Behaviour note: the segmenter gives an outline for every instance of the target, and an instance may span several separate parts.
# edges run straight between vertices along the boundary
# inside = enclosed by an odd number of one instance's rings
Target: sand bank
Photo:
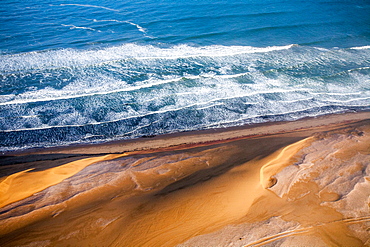
[[[78,146],[13,154],[2,159],[0,187],[0,241],[5,246],[23,245],[30,246],[96,246],[145,246],[258,246],[271,244],[275,246],[329,246],[334,245],[361,246],[370,244],[368,229],[370,225],[369,201],[370,193],[370,129],[369,112],[333,116],[289,122],[171,135],[147,139],[88,146]]]

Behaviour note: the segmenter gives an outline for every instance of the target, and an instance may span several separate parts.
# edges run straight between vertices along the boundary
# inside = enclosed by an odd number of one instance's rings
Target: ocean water
[[[45,147],[135,138],[184,131],[233,126],[263,122],[284,120],[289,121],[305,117],[370,109],[370,2],[363,0],[317,0],[305,1],[281,0],[217,1],[195,0],[181,1],[159,0],[127,1],[92,1],[2,0],[0,7],[0,152],[39,147]]]

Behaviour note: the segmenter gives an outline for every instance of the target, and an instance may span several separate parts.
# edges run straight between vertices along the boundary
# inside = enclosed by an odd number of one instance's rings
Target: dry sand
[[[364,112],[355,114],[334,115],[291,122],[270,124],[178,134],[131,141],[30,151],[21,153],[10,153],[2,157],[0,169],[0,246],[226,246],[370,246],[370,113]]]

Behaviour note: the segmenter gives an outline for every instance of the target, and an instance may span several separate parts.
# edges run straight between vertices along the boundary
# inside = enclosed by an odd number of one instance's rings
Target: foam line
[[[139,31],[145,34],[147,34],[147,33],[146,29],[141,26],[138,24],[131,21],[121,21],[113,19],[107,20],[102,20],[92,19],[92,21],[97,22],[109,22],[126,23],[136,27]]]
[[[323,78],[331,78],[333,77],[345,75],[349,73],[354,72],[365,70],[369,70],[370,68],[370,67],[366,66],[365,67],[361,67],[345,70],[334,74],[326,75],[328,76],[323,76]]]
[[[60,4],[58,5],[50,5],[53,6],[73,6],[86,7],[95,8],[104,9],[106,10],[118,12],[118,10],[102,6],[93,5],[83,4]]]
[[[225,105],[225,103],[218,103],[214,104],[202,107],[197,108],[197,110],[204,110],[212,107],[217,106]]]
[[[199,78],[203,77],[204,78],[216,78],[229,79],[236,78],[248,75],[250,75],[250,72],[246,72],[244,73],[234,74],[226,75],[228,74],[223,75],[207,74],[202,75],[198,76],[190,77],[186,77],[186,79],[196,79],[195,77]]]
[[[285,100],[277,101],[275,102],[282,103],[295,103],[305,101],[313,100],[315,98],[309,97],[307,98],[305,98],[293,100]]]
[[[310,94],[315,95],[325,95],[340,96],[344,96],[357,95],[361,95],[364,93],[362,92],[358,92],[342,93],[326,92],[315,92],[309,91]]]
[[[366,48],[366,50],[369,49],[370,49],[370,45],[366,46],[356,47],[352,47],[349,49],[360,50],[365,50]]]
[[[143,59],[147,60],[152,59],[167,59],[167,60],[198,57],[214,57],[212,58],[220,57],[240,55],[244,54],[261,53],[265,53],[269,52],[289,49],[297,45],[293,45],[281,46],[272,46],[263,48],[246,46],[232,46],[228,48],[232,49],[224,49],[228,47],[215,45],[203,48],[197,48],[184,45],[175,46],[175,47],[167,49],[163,49],[163,56],[149,56],[137,57],[138,60]],[[183,54],[176,54],[182,52],[178,52],[183,48],[184,48]],[[184,50],[190,48],[187,52]]]
[[[139,31],[144,34],[144,36],[151,39],[155,38],[156,37],[150,36],[147,34],[147,30],[138,24],[135,23],[130,21],[124,21],[124,22],[129,24],[135,26],[138,30]]]
[[[150,123],[145,125],[139,126],[133,130],[128,132],[125,132],[125,135],[131,134],[135,132],[136,131],[137,131],[146,127],[148,127],[156,123],[160,122],[158,119],[157,121],[151,122]]]
[[[274,46],[262,48],[247,46],[223,46],[217,45],[201,47],[194,47],[186,45],[179,45],[168,48],[161,48],[150,45],[142,46],[134,44],[125,44],[120,46],[105,48],[97,50],[90,50],[82,51],[71,49],[56,50],[40,52],[31,52],[12,55],[6,55],[0,56],[0,71],[13,73],[24,70],[36,70],[52,68],[54,69],[63,67],[72,68],[80,66],[85,66],[95,64],[100,64],[108,62],[120,61],[125,59],[148,60],[157,60],[155,59],[168,60],[202,57],[206,57],[213,58],[246,54],[257,53],[263,53],[289,49],[296,45],[278,46]]]
[[[95,31],[101,32],[102,31],[98,30],[88,27],[81,27],[73,25],[71,25],[61,24],[61,25],[66,27],[70,27],[70,29],[82,29],[86,30]]]
[[[122,23],[126,23],[126,21],[121,21],[113,19],[104,20],[106,19],[102,20],[92,19],[86,19],[88,20],[92,20],[94,22],[113,22]]]
[[[370,99],[370,97],[366,97],[362,98],[353,98],[345,100],[338,100],[334,99],[328,100],[320,100],[326,102],[341,103],[346,103],[356,101],[362,100],[366,100]]]
[[[18,132],[23,131],[42,130],[44,129],[59,128],[80,127],[92,125],[97,125],[113,123],[126,120],[145,117],[157,114],[161,114],[169,112],[174,112],[193,107],[202,105],[206,105],[215,102],[230,99],[235,99],[253,95],[260,94],[255,92],[255,93],[244,94],[235,96],[220,98],[215,99],[204,102],[194,103],[176,108],[172,109],[155,111],[142,114],[109,121],[99,122],[90,123],[81,125],[70,125],[48,126],[40,128],[14,129],[16,130],[1,130],[0,133]],[[293,111],[281,113],[277,112],[278,113],[260,115],[250,116],[247,119],[265,116],[283,115],[292,113],[301,112],[318,107],[314,106],[303,109],[298,110],[300,111]],[[277,90],[274,92],[263,92],[266,93],[274,93],[278,91],[286,92],[287,91],[295,91],[293,90]],[[242,120],[246,120],[243,118],[236,120],[231,120],[230,123],[235,122]],[[217,125],[220,123],[216,123],[218,124],[214,124]]]
[[[26,115],[22,116],[18,116],[6,117],[1,116],[0,119],[4,119],[19,118],[25,118],[23,119],[32,118],[39,117],[42,115]]]
[[[275,90],[267,91],[263,91],[246,93],[232,96],[227,97],[217,98],[207,101],[194,104],[187,106],[190,107],[197,105],[203,105],[219,101],[234,99],[246,97],[251,96],[259,95],[264,94],[283,93],[289,92],[306,91],[303,89],[294,89],[290,90],[282,89],[273,89]],[[251,102],[248,102],[244,104],[251,104]]]
[[[87,20],[91,20],[95,22],[109,22],[126,23],[136,27],[140,32],[144,33],[146,37],[150,37],[145,34],[147,34],[147,30],[138,24],[131,21],[122,21],[114,19],[102,20],[93,19],[89,19]]]
[[[158,81],[154,83],[150,83],[138,86],[136,86],[120,89],[110,91],[89,93],[74,95],[68,95],[73,92],[63,91],[67,95],[60,97],[51,97],[43,98],[27,99],[11,100],[13,101],[4,102],[0,103],[0,106],[3,105],[23,104],[40,102],[53,101],[79,98],[93,96],[100,95],[104,95],[122,92],[127,92],[134,91],[155,86],[169,83],[178,81],[182,79],[183,78],[179,78],[175,79]]]
[[[218,78],[227,79],[236,78],[249,74],[247,73],[239,73],[241,74],[227,75],[202,75],[181,77],[165,80],[160,80],[156,82],[150,83],[151,79],[143,81],[144,85],[136,86],[114,90],[101,92],[96,92],[80,94],[73,95],[73,92],[65,91],[60,92],[66,96],[59,96],[61,97],[54,96],[42,98],[20,99],[13,100],[5,102],[1,102],[0,105],[4,105],[23,104],[40,102],[55,101],[60,100],[73,99],[87,97],[99,95],[105,95],[123,92],[129,92],[151,87],[170,83],[174,82],[178,82],[184,79],[188,79],[192,80],[204,78],[212,78],[216,79]],[[266,91],[256,92],[245,96],[250,96],[258,94],[269,93],[276,93],[298,91],[304,91],[304,89],[284,90],[279,89],[274,91]],[[181,94],[190,94],[185,92]],[[180,95],[181,93],[177,94]]]
[[[309,107],[295,111],[289,111],[277,113],[265,114],[259,114],[253,115],[246,117],[242,117],[238,119],[235,119],[219,122],[205,126],[206,128],[210,128],[217,127],[221,125],[235,124],[239,122],[244,122],[248,120],[254,119],[262,117],[271,117],[279,115],[285,115],[299,113],[311,110],[316,108],[320,108],[317,106],[311,106],[313,107]],[[323,112],[317,112],[313,114],[305,114],[304,117],[314,117],[318,116],[323,115]],[[333,110],[324,113],[339,113],[342,111],[340,110]],[[294,117],[292,118],[296,119],[300,119],[299,118]]]
[[[146,29],[145,29],[139,25],[135,23],[128,21],[126,21],[124,22],[134,26],[141,32],[145,34],[146,34]]]

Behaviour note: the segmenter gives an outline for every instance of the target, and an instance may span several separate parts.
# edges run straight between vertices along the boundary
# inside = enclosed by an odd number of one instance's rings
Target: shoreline
[[[74,245],[78,239],[80,244],[86,246],[102,243],[111,246],[202,246],[206,245],[241,246],[259,246],[269,243],[281,243],[293,246],[304,243],[308,246],[331,245],[338,242],[346,245],[360,246],[370,243],[366,230],[370,222],[368,198],[370,198],[370,118],[367,112],[303,119],[291,122],[268,123],[250,126],[172,134],[134,141],[41,150],[3,157],[0,173],[0,240],[5,246],[24,245],[43,243],[54,246]]]
[[[297,132],[307,130],[318,131],[323,128],[338,128],[342,125],[364,121],[370,118],[370,111],[361,111],[363,112],[331,114],[315,117],[307,117],[292,121],[284,121],[260,123],[249,125],[235,126],[231,127],[189,131],[166,134],[149,137],[141,137],[136,139],[108,141],[107,142],[86,144],[75,144],[67,146],[45,147],[34,148],[23,150],[7,151],[0,154],[0,158],[10,156],[18,156],[48,154],[101,154],[129,152],[156,152],[156,150],[169,150],[184,149],[192,147],[203,146],[232,141],[241,139],[265,136],[282,133]]]

